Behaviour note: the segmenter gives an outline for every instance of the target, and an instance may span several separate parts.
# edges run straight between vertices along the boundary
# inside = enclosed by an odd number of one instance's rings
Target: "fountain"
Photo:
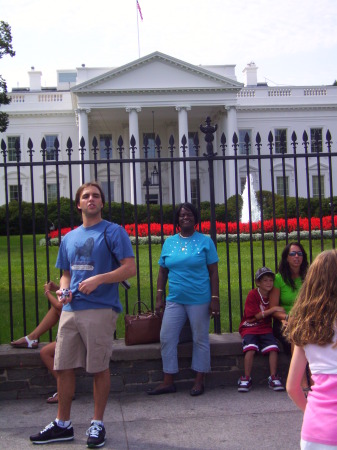
[[[257,222],[261,220],[261,213],[260,208],[257,202],[256,195],[253,185],[253,177],[250,173],[249,178],[250,199],[251,201],[251,222]],[[241,223],[250,223],[249,214],[249,209],[248,186],[248,175],[247,177],[245,186],[242,195],[243,202],[241,214]]]

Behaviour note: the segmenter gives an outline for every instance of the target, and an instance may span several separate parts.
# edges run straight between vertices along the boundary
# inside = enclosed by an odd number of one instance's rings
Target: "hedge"
[[[45,234],[45,215],[48,219],[48,229],[53,225],[57,228],[62,228],[76,226],[81,224],[81,217],[78,213],[74,204],[70,205],[69,198],[61,198],[59,208],[56,201],[47,204],[47,215],[44,203],[35,203],[35,234]],[[20,234],[20,228],[23,234],[33,234],[33,215],[32,204],[27,202],[21,202],[21,218],[19,214],[19,205],[18,201],[11,201],[8,206],[9,231],[11,235]],[[242,196],[231,196],[227,202],[227,212],[224,204],[215,205],[216,220],[220,222],[236,222],[238,213],[242,207]],[[150,223],[161,223],[160,205],[137,205],[137,218],[139,224],[148,222],[147,214],[150,210]],[[321,206],[318,198],[310,198],[310,217],[317,217],[331,215],[330,199],[321,199]],[[120,203],[112,202],[111,207],[106,203],[103,210],[103,218],[122,224],[122,207]],[[263,219],[267,220],[273,217],[273,201],[272,193],[268,191],[262,191]],[[275,218],[285,218],[284,197],[275,194]],[[134,205],[124,202],[124,224],[135,223],[135,216]],[[286,200],[288,217],[297,217],[297,210],[296,199],[288,196]],[[308,198],[298,198],[298,211],[299,217],[308,217]],[[162,212],[162,223],[172,223],[173,219],[172,205],[163,205]],[[0,210],[0,235],[6,235],[6,205],[1,205]],[[202,221],[210,220],[210,202],[201,202],[200,217]],[[258,203],[260,204],[260,196],[258,191],[256,195]],[[337,204],[337,197],[333,197],[333,204]]]

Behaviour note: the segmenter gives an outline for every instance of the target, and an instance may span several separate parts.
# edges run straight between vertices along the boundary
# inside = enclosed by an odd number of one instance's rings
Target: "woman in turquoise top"
[[[156,309],[157,314],[164,308],[164,294],[167,281],[169,282],[169,286],[160,337],[164,376],[163,382],[156,388],[148,392],[151,396],[176,392],[176,388],[173,382],[173,375],[178,372],[178,364],[177,347],[181,330],[188,317],[191,326],[193,341],[192,363],[191,367],[196,373],[194,384],[190,392],[193,397],[204,393],[204,374],[210,370],[210,356],[209,331],[210,315],[219,316],[219,294],[218,255],[212,239],[194,230],[199,221],[197,210],[191,203],[184,203],[178,207],[175,216],[175,225],[179,232],[165,240],[159,262],[160,267],[157,282]]]
[[[270,295],[270,307],[277,306],[282,306],[286,312],[276,312],[273,316],[274,321],[273,330],[275,337],[282,342],[285,353],[290,354],[291,350],[290,344],[283,335],[282,330],[287,323],[288,319],[288,315],[294,303],[307,271],[308,266],[307,255],[302,245],[296,241],[288,244],[283,250],[280,263],[278,268],[278,272],[275,277],[274,283],[274,287]]]

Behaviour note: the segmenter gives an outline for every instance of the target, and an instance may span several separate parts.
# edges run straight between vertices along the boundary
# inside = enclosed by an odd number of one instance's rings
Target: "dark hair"
[[[77,191],[75,197],[75,204],[78,212],[81,213],[81,211],[78,207],[79,201],[80,203],[80,198],[82,194],[83,190],[91,186],[96,187],[100,192],[102,203],[104,207],[105,201],[105,196],[101,186],[98,182],[94,181],[90,182],[88,182],[80,186]]]
[[[306,252],[302,245],[298,242],[292,242],[287,244],[282,253],[281,258],[278,269],[278,273],[280,273],[285,283],[291,286],[294,291],[296,288],[295,283],[292,277],[291,269],[287,260],[290,250],[291,246],[295,246],[299,247],[303,254],[303,259],[300,268],[300,276],[303,282],[306,275],[308,267],[308,263],[307,256]]]
[[[180,229],[179,222],[179,216],[182,208],[190,211],[193,214],[195,223],[196,226],[199,222],[199,217],[197,209],[195,208],[193,204],[186,202],[181,204],[177,207],[177,208],[175,212],[174,221],[174,226],[179,229]]]

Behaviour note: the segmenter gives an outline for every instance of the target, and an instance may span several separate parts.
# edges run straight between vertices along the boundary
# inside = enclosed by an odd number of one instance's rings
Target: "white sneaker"
[[[252,381],[251,377],[247,377],[241,376],[238,381],[238,392],[249,392],[252,387]]]
[[[284,391],[285,389],[281,381],[281,378],[278,376],[277,375],[273,376],[272,375],[268,377],[268,384],[269,388],[275,391]]]

